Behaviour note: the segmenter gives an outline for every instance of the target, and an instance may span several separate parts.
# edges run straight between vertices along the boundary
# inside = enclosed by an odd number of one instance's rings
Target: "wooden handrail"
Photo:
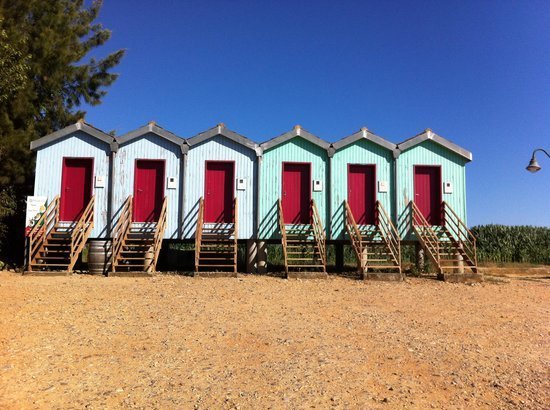
[[[238,225],[239,221],[238,216],[238,200],[236,196],[234,199],[234,244],[235,248],[234,257],[234,272],[237,272],[237,268],[238,240]]]
[[[116,261],[121,250],[123,244],[130,230],[132,221],[133,207],[133,198],[130,194],[126,200],[121,210],[119,218],[115,227],[113,231],[111,259],[111,269],[114,273],[116,266]]]
[[[198,272],[199,268],[200,244],[201,246],[204,214],[204,200],[202,196],[199,200],[199,204],[197,216],[197,222],[195,236],[195,271]]]
[[[345,227],[348,234],[351,240],[352,246],[355,252],[361,268],[364,269],[366,265],[366,259],[365,261],[362,254],[363,250],[363,243],[361,234],[348,203],[347,200],[344,200],[345,223]]]
[[[418,208],[414,202],[415,201],[410,201],[409,203],[411,207],[412,215],[412,221],[411,221],[413,229],[419,238],[420,240],[424,241],[427,249],[434,260],[439,267],[440,262],[439,241],[431,229],[427,229],[428,235],[425,234],[426,230],[423,230],[424,234],[421,234],[420,229],[415,228],[418,226],[425,226],[429,227],[430,225]],[[420,222],[420,224],[414,223],[416,222]]]
[[[459,243],[466,252],[471,261],[477,266],[477,257],[476,238],[466,225],[447,202],[443,201],[442,204],[445,223],[445,227],[450,229],[454,232]]]
[[[319,213],[314,199],[311,199],[311,210],[312,226],[315,237],[321,258],[322,262],[326,270],[326,237],[325,233]]]
[[[71,273],[80,253],[85,245],[88,238],[94,226],[95,196],[92,196],[84,211],[82,212],[81,216],[74,226],[71,233],[70,256],[70,263],[67,270]]]
[[[277,202],[278,216],[278,221],[279,227],[281,234],[281,240],[282,244],[284,261],[285,265],[285,271],[288,276],[288,270],[287,247],[287,241],[286,230],[284,222],[284,217],[283,213],[282,202],[279,198]]]
[[[379,227],[387,244],[395,259],[400,265],[401,262],[401,250],[400,246],[401,240],[399,234],[397,230],[386,211],[381,202],[377,200],[376,203],[376,208],[378,217]]]
[[[27,267],[29,271],[33,270],[31,264],[39,250],[40,249],[49,233],[59,220],[59,212],[60,198],[58,194],[49,204],[46,209],[29,233],[28,238],[28,254]]]
[[[153,248],[154,256],[152,264],[147,267],[149,272],[156,272],[156,266],[162,245],[163,240],[166,226],[167,216],[167,204],[168,200],[165,195],[163,201],[159,218],[156,224],[153,243]]]

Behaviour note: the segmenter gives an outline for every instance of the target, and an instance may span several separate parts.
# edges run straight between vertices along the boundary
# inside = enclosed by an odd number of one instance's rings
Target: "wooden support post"
[[[267,244],[263,241],[257,241],[256,256],[257,263],[256,264],[256,272],[260,274],[265,274],[267,271]]]
[[[247,257],[246,259],[247,263],[246,264],[246,272],[249,273],[254,273],[256,272],[257,260],[257,244],[255,240],[248,239],[246,245],[246,253]]]
[[[342,272],[344,269],[344,243],[340,241],[335,244],[335,267],[337,272]]]
[[[416,254],[417,258],[416,259],[416,263],[418,270],[420,273],[424,273],[426,268],[425,259],[425,253],[423,248],[420,242],[416,242]]]
[[[460,274],[464,274],[464,259],[462,254],[458,248],[455,254],[456,265],[458,269],[455,271]],[[462,248],[462,246],[460,243],[459,247]]]

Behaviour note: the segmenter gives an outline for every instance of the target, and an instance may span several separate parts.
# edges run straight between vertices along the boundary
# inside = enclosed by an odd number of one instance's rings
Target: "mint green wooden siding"
[[[354,143],[340,149],[335,153],[332,159],[331,170],[331,201],[332,221],[331,225],[332,229],[332,239],[345,240],[344,215],[343,201],[347,199],[348,180],[348,164],[372,164],[376,165],[376,199],[380,201],[390,216],[393,214],[392,198],[393,192],[393,152],[368,140],[359,140]],[[387,181],[389,189],[387,193],[382,193],[378,192],[378,181]]]
[[[441,189],[442,199],[448,203],[462,220],[466,223],[466,202],[465,169],[466,160],[460,156],[432,141],[425,141],[401,153],[397,160],[397,210],[398,228],[403,239],[415,239],[410,236],[410,218],[408,204],[414,197],[414,165],[440,165],[442,184]],[[453,186],[453,194],[444,194],[443,184],[450,181]]]
[[[258,238],[263,239],[276,239],[280,238],[277,215],[277,200],[281,198],[282,182],[282,162],[300,162],[311,163],[311,173],[312,180],[322,180],[324,189],[320,192],[312,192],[312,197],[316,202],[325,230],[327,226],[327,213],[326,194],[329,187],[327,183],[327,165],[328,159],[326,150],[298,136],[288,141],[265,151],[263,157],[260,174],[260,213]],[[309,188],[312,189],[312,183]]]

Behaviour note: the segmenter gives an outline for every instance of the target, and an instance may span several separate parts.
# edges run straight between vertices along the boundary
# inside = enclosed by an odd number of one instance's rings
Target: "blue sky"
[[[550,158],[537,157],[543,169],[533,176],[524,169],[535,146],[550,149],[550,1],[185,1],[105,0],[99,21],[114,32],[110,41],[95,53],[99,56],[123,47],[128,53],[116,70],[120,75],[101,105],[88,108],[87,121],[102,129],[125,133],[152,120],[182,137],[190,137],[220,122],[259,143],[287,131],[297,124],[331,142],[365,127],[396,144],[428,128],[473,152],[474,161],[467,166],[469,225],[494,223],[550,226]]]

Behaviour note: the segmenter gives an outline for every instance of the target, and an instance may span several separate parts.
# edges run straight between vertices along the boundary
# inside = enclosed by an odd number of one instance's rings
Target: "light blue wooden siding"
[[[187,166],[185,173],[185,197],[183,233],[185,239],[193,238],[195,234],[199,198],[204,196],[205,178],[205,161],[235,161],[235,177],[234,186],[239,208],[239,239],[249,239],[254,237],[255,211],[255,200],[256,182],[255,178],[256,152],[223,136],[219,135],[190,148],[188,153]],[[246,190],[236,190],[236,181],[239,177],[246,179]]]
[[[282,162],[302,162],[311,163],[312,180],[320,180],[323,184],[323,190],[319,192],[312,192],[312,197],[316,202],[325,231],[327,227],[327,191],[330,187],[327,178],[327,169],[328,159],[326,150],[298,136],[286,142],[264,152],[260,173],[260,219],[258,235],[260,239],[280,239],[278,224],[277,201],[281,197],[282,183]]]
[[[465,168],[466,160],[460,156],[432,141],[425,141],[401,153],[397,160],[397,206],[398,228],[403,239],[415,239],[410,236],[410,215],[407,207],[409,202],[414,199],[414,165],[441,165],[442,186],[445,182],[451,182],[453,186],[453,193],[445,194],[441,185],[442,199],[447,202],[466,224],[466,187]]]
[[[52,143],[42,147],[37,151],[35,184],[34,189],[34,195],[47,197],[49,201],[61,193],[61,185],[63,161],[63,157],[94,157],[94,187],[95,203],[94,226],[91,237],[96,238],[106,238],[108,223],[107,219],[109,172],[109,159],[110,149],[109,145],[81,131],[76,132]],[[105,188],[95,188],[95,176],[105,176]]]
[[[363,139],[340,149],[335,153],[332,159],[331,170],[331,199],[332,205],[331,209],[332,215],[331,221],[332,231],[332,239],[336,239],[340,240],[345,239],[344,216],[344,212],[343,201],[347,200],[348,176],[348,164],[374,164],[376,167],[376,199],[380,201],[390,216],[393,214],[393,188],[392,184],[393,178],[393,152],[370,141]],[[386,181],[389,187],[388,192],[384,193],[378,192],[378,181]]]
[[[129,195],[133,195],[135,162],[138,159],[150,159],[165,160],[165,195],[167,199],[167,223],[164,239],[178,239],[178,223],[180,190],[181,185],[180,172],[181,147],[153,133],[147,133],[141,137],[121,145],[115,157],[114,177],[113,218],[116,223],[121,208]],[[168,177],[174,177],[178,181],[176,189],[167,189],[167,181]]]

